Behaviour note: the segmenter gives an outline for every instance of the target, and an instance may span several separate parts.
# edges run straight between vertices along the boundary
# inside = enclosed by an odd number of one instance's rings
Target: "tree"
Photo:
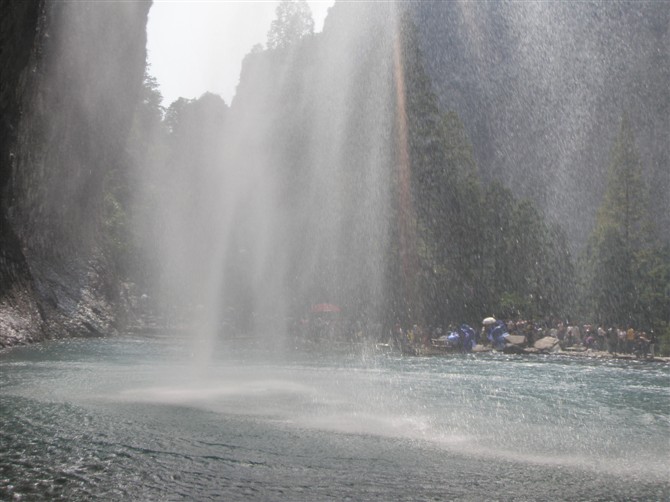
[[[112,166],[106,171],[104,181],[104,243],[106,252],[118,275],[135,282],[148,283],[145,272],[147,263],[142,261],[142,256],[149,256],[142,251],[145,241],[137,232],[137,221],[141,214],[146,214],[150,202],[136,195],[137,186],[144,186],[147,165],[154,159],[159,160],[165,132],[162,124],[164,109],[161,104],[162,98],[156,78],[151,75],[147,66],[130,130],[128,136],[125,163],[118,166]]]
[[[598,226],[603,227],[614,227],[625,241],[637,240],[648,237],[649,221],[646,210],[647,204],[647,192],[643,179],[643,175],[639,155],[636,148],[633,131],[628,116],[623,116],[618,137],[612,151],[612,158],[608,175],[606,192],[601,206],[598,213]]]
[[[429,182],[424,184],[418,197],[420,206],[429,205],[420,212],[424,218],[424,237],[430,241],[439,274],[437,292],[433,309],[446,309],[457,319],[478,319],[482,306],[484,283],[481,279],[481,260],[484,255],[483,242],[478,230],[483,225],[482,190],[470,142],[460,119],[454,111],[442,116],[438,129],[439,147],[441,152],[438,156],[441,162],[430,167],[432,173],[427,177]]]
[[[649,253],[654,246],[650,220],[647,213],[647,193],[642,176],[642,170],[630,121],[624,116],[613,148],[605,195],[597,215],[597,222],[587,250],[588,284],[586,288],[597,321],[625,325],[644,323],[641,289],[646,289],[646,284],[650,278],[642,266],[642,256]],[[647,257],[645,262],[650,262],[651,258]]]
[[[305,0],[282,0],[276,9],[276,18],[272,23],[267,36],[267,45],[269,49],[284,49],[294,44],[305,36],[313,34],[314,30],[314,23],[310,7]]]
[[[424,321],[441,323],[479,320],[485,311],[507,317],[521,316],[535,318],[565,313],[568,300],[573,269],[565,237],[560,229],[549,225],[533,203],[527,200],[517,200],[510,190],[497,181],[482,187],[470,140],[456,112],[440,113],[437,100],[424,67],[416,27],[410,17],[401,18],[402,47],[411,170],[412,195],[416,213],[416,224],[419,279],[418,302]]]

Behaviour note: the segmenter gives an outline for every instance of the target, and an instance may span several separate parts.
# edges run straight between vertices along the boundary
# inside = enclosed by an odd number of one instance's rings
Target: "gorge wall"
[[[670,86],[670,9],[665,2],[457,2],[412,2],[427,67],[443,110],[455,110],[463,120],[473,144],[476,161],[485,180],[500,180],[519,196],[531,198],[550,217],[563,224],[575,250],[583,248],[594,225],[596,211],[603,197],[611,153],[622,116],[627,115],[634,127],[636,144],[650,192],[649,212],[666,243],[670,240]]]
[[[121,287],[102,245],[103,208],[106,186],[111,172],[122,171],[127,162],[125,148],[126,136],[136,107],[145,67],[146,25],[150,2],[53,2],[41,0],[0,0],[0,9],[3,13],[0,29],[0,66],[3,70],[0,79],[0,229],[0,347],[67,335],[95,335],[114,331],[122,303]]]

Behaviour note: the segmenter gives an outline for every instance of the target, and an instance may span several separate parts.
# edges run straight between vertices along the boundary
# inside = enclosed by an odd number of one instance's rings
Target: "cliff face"
[[[225,143],[229,167],[251,173],[259,180],[250,187],[244,186],[222,199],[235,200],[244,219],[235,225],[245,232],[234,240],[253,253],[252,260],[230,257],[232,273],[249,267],[246,277],[259,277],[263,280],[249,286],[243,279],[241,289],[250,291],[249,311],[272,312],[272,317],[282,319],[303,314],[310,305],[323,302],[337,303],[350,315],[373,319],[379,316],[385,293],[386,253],[389,241],[393,155],[393,132],[395,113],[395,90],[393,78],[394,7],[390,4],[338,3],[331,8],[322,33],[306,37],[288,47],[251,54],[244,61],[237,92],[230,109],[228,133]],[[226,296],[236,300],[235,291],[227,291]],[[277,299],[289,300],[284,306]]]
[[[0,178],[2,198],[0,208],[0,347],[33,340],[70,335],[94,335],[113,331],[120,295],[113,269],[106,259],[100,232],[107,174],[127,163],[124,143],[138,98],[145,65],[146,25],[150,2],[60,2],[0,0],[3,17],[0,29],[2,75],[0,85]]]
[[[549,216],[561,221],[578,248],[586,242],[604,191],[611,152],[622,115],[627,114],[631,121],[651,198],[650,210],[659,231],[670,237],[670,112],[670,88],[667,84],[670,73],[670,8],[664,2],[589,2],[418,2],[412,4],[421,35],[424,57],[443,111],[457,110],[472,140],[479,169],[485,179],[499,179],[521,196],[532,198]]]

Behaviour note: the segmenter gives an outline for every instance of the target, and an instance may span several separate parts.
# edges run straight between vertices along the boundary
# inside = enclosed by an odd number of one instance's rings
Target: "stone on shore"
[[[522,335],[509,335],[506,339],[507,344],[510,345],[518,346],[520,347],[525,346],[526,342],[526,337]]]
[[[560,350],[559,342],[557,338],[551,336],[547,336],[537,340],[534,344],[534,348],[540,351],[554,352]]]

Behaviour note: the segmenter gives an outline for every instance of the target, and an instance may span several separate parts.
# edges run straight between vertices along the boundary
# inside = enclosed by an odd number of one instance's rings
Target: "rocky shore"
[[[527,346],[525,336],[510,335],[507,340],[507,344],[502,353],[528,355],[550,355],[560,357],[567,357],[601,359],[634,361],[653,362],[670,364],[670,357],[654,356],[649,355],[642,357],[635,354],[623,353],[613,353],[606,351],[589,349],[581,346],[562,348],[560,342],[556,337],[548,336],[541,338],[534,343],[532,347]],[[423,347],[417,350],[417,355],[426,356],[436,356],[454,353],[456,350],[432,347]],[[492,347],[479,344],[475,346],[471,352],[480,354],[494,352]]]

